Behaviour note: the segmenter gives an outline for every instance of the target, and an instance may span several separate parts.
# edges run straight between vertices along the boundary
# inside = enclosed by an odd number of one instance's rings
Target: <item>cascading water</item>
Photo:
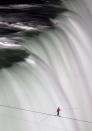
[[[30,51],[30,55],[25,62],[19,63],[10,68],[0,70],[0,127],[0,131],[31,131],[29,130],[36,131],[54,131],[58,130],[67,131],[91,131],[92,127],[92,119],[91,115],[92,111],[91,99],[92,95],[92,81],[91,83],[92,72],[91,65],[92,67],[91,35],[92,30],[91,25],[92,19],[91,12],[91,8],[89,9],[89,3],[84,1],[76,1],[70,1],[72,2],[64,1],[68,9],[71,9],[71,11],[59,16],[58,18],[52,21],[57,24],[57,29],[49,30],[37,36],[31,37],[24,36],[25,43],[23,43],[23,46]],[[59,105],[62,109],[60,118],[56,116],[56,110]]]

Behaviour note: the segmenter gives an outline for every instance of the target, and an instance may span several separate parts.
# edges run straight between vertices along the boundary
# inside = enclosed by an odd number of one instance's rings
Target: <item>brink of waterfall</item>
[[[15,63],[23,60],[30,55],[29,51],[23,47],[22,48],[23,44],[20,43],[19,39],[22,39],[22,43],[23,41],[23,37],[28,36],[38,35],[40,33],[49,29],[51,29],[55,28],[55,24],[53,21],[54,18],[59,14],[67,10],[65,8],[64,6],[60,0],[55,1],[55,0],[51,1],[53,0],[28,0],[24,1],[18,0],[20,1],[13,0],[15,1],[0,1],[0,37],[3,38],[4,36],[4,41],[3,43],[1,38],[0,40],[2,44],[2,49],[0,46],[0,55],[1,53],[0,60],[0,66],[3,67],[7,67]],[[16,40],[21,47],[20,49],[16,44]],[[6,46],[8,45],[4,43],[6,43],[10,44],[11,42],[11,46]],[[17,47],[16,49],[14,48],[16,47],[12,46],[14,43]],[[10,51],[11,50],[13,51]],[[17,52],[19,53],[16,53]]]

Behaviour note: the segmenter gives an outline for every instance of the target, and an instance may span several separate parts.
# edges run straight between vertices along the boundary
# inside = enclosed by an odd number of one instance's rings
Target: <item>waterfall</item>
[[[77,0],[73,1],[71,0],[70,2],[64,1],[66,6],[70,11],[64,13],[60,15],[55,19],[50,20],[57,24],[55,29],[50,29],[36,36],[31,37],[27,36],[23,36],[25,41],[22,45],[29,50],[30,56],[24,61],[26,62],[17,63],[10,68],[3,68],[0,72],[0,130],[3,131],[31,131],[29,130],[36,131],[54,131],[58,130],[67,131],[91,131],[92,127],[92,106],[91,102],[92,92],[92,53],[91,49],[92,49],[91,39],[92,30],[91,26],[92,18],[91,5],[90,0],[86,1],[87,0],[81,1]],[[62,117],[56,117],[56,110],[59,105],[61,109],[60,116]]]

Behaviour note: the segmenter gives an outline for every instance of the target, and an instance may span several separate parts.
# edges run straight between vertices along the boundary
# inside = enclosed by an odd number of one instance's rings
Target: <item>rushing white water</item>
[[[25,47],[29,49],[32,53],[30,57],[23,63],[17,64],[11,68],[7,69],[2,69],[0,72],[0,131],[55,131],[59,130],[66,131],[92,131],[92,104],[91,100],[92,96],[92,79],[91,81],[92,75],[92,43],[91,45],[92,37],[92,31],[91,24],[92,20],[91,11],[91,7],[90,3],[83,3],[78,1],[76,2],[66,3],[69,8],[76,12],[65,13],[63,16],[59,16],[55,22],[59,22],[56,30],[49,31],[44,33],[37,37],[33,38],[26,38]],[[60,115],[64,117],[57,117],[52,115],[56,115],[56,110],[59,105],[62,109],[61,113]],[[69,118],[75,118],[73,119],[67,119]]]

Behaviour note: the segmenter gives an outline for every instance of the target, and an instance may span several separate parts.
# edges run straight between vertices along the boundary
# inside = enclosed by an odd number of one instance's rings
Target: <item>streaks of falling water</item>
[[[64,16],[59,17],[59,24],[56,30],[46,32],[37,37],[28,40],[26,39],[25,47],[29,49],[33,53],[30,57],[25,63],[17,64],[13,67],[9,69],[4,69],[0,71],[0,104],[5,105],[9,105],[42,112],[51,113],[55,111],[58,105],[64,108],[72,108],[72,110],[66,111],[65,109],[62,113],[63,116],[68,116],[80,119],[92,121],[91,113],[92,107],[91,105],[92,89],[91,90],[92,84],[91,79],[92,75],[92,71],[91,67],[92,63],[92,54],[91,47],[92,49],[91,40],[91,34],[92,30],[90,24],[92,19],[87,8],[83,8],[87,6],[80,3],[80,6],[78,7],[79,2],[78,0],[77,5],[72,3],[72,5],[76,7],[72,10],[76,10],[75,14],[73,13],[64,14]],[[76,122],[59,118],[53,117],[49,117],[40,123],[40,119],[44,119],[45,115],[30,113],[32,112],[27,112],[3,108],[5,107],[0,107],[0,130],[5,131],[7,130],[12,131],[12,130],[16,131],[23,131],[28,130],[39,131],[43,130],[48,131],[46,130],[53,131],[59,130],[70,131],[91,131],[92,125],[86,123]],[[73,107],[79,108],[78,110],[74,111]],[[77,6],[81,13],[77,15],[76,13],[80,13],[77,10]],[[69,5],[72,9],[71,3]],[[88,27],[85,26],[88,25]]]

